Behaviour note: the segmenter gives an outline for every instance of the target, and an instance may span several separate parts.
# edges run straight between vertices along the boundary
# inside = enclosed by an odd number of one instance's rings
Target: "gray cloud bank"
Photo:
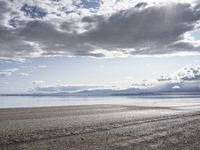
[[[96,9],[96,13],[81,13],[76,10],[70,12],[64,17],[51,13],[49,8],[40,9],[40,11],[50,12],[43,16],[36,18],[30,16],[31,11],[27,17],[20,8],[11,7],[11,1],[0,1],[0,21],[0,57],[10,58],[15,57],[35,57],[51,55],[78,56],[85,56],[102,57],[111,56],[115,53],[119,56],[142,55],[152,55],[173,54],[181,52],[200,52],[200,42],[187,37],[185,33],[199,29],[200,13],[200,4],[198,1],[189,3],[183,2],[173,2],[169,4],[165,3],[159,4],[150,4],[145,2],[135,4],[129,8],[102,14],[99,11],[103,5]],[[13,16],[16,11],[17,16]],[[70,17],[74,15],[79,17]],[[23,2],[20,6],[24,6]],[[41,12],[37,12],[39,16]]]
[[[30,92],[32,93],[52,95],[82,95],[86,96],[91,95],[95,95],[93,96],[101,95],[105,96],[106,95],[140,95],[153,94],[157,95],[162,94],[171,94],[175,93],[176,94],[181,93],[179,94],[190,93],[200,93],[200,68],[199,66],[195,67],[189,66],[187,66],[169,75],[164,75],[157,79],[157,82],[154,82],[154,84],[147,84],[141,83],[140,87],[137,83],[137,86],[132,86],[128,88],[124,89],[119,89],[110,87],[96,86],[79,85],[63,86],[65,85],[59,86],[38,86],[31,90]]]
[[[31,92],[47,93],[51,93],[64,92],[76,92],[86,90],[99,88],[99,86],[95,86],[83,85],[71,85],[67,86],[61,85],[57,85],[59,86],[38,86],[31,90]]]

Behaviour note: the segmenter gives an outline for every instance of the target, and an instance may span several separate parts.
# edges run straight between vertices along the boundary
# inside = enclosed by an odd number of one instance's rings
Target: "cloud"
[[[42,81],[43,80],[36,80],[31,83],[35,85],[40,85],[46,82]]]
[[[200,66],[193,67],[191,66],[186,66],[176,72],[170,75],[164,75],[159,78],[158,77],[158,81],[169,81],[167,82],[171,81],[176,82],[191,81],[200,81]]]
[[[0,70],[0,77],[5,77],[10,76],[15,72],[19,70],[18,68],[10,68],[12,69],[8,69]]]
[[[47,15],[47,12],[43,9],[39,7],[35,6],[29,6],[28,4],[24,4],[21,8],[20,10],[23,11],[25,16],[28,16],[32,18],[41,18]]]
[[[86,35],[87,35],[92,44],[103,49],[110,50],[117,50],[126,52],[125,50],[130,49],[129,54],[134,55],[146,55],[165,54],[176,53],[182,51],[199,51],[199,47],[195,47],[190,41],[184,42],[183,35],[187,32],[193,30],[200,18],[200,13],[198,9],[193,8],[188,4],[176,3],[170,6],[163,5],[145,8],[141,10],[135,9],[134,8],[117,12],[113,14],[107,19],[104,18],[100,19],[95,19],[100,16],[90,17],[93,22],[97,22],[96,28],[91,31],[88,31]]]
[[[32,92],[48,93],[52,93],[63,92],[75,92],[85,90],[94,89],[99,88],[99,86],[83,85],[57,85],[55,86],[39,86],[33,89]]]
[[[130,1],[128,2],[124,0],[120,1],[78,1],[77,2],[70,0],[66,2],[60,1],[52,1],[46,0],[42,1],[23,1],[2,1],[0,6],[2,11],[0,17],[0,57],[10,58],[19,57],[33,57],[62,55],[67,56],[76,56],[111,57],[143,55],[166,55],[172,54],[179,55],[177,53],[188,52],[184,54],[195,52],[200,54],[200,41],[187,37],[186,34],[199,28],[200,12],[199,2],[191,1],[175,1],[154,3],[150,1]]]
[[[29,76],[29,74],[27,73],[19,73],[18,76],[20,77],[25,76]]]
[[[4,86],[10,84],[7,82],[0,82],[0,85]]]
[[[47,66],[45,65],[39,65],[38,68],[47,68]]]
[[[12,58],[4,57],[0,57],[0,62],[5,62],[3,63],[7,62],[5,63],[11,63],[15,62],[20,63],[24,63],[25,62],[25,58]]]
[[[182,68],[171,74],[164,75],[158,78],[159,79],[149,80],[144,80],[141,82],[128,82],[131,83],[127,86],[114,85],[62,85],[46,85],[44,81],[40,80],[36,80],[31,83],[35,85],[32,89],[27,90],[30,93],[42,93],[51,94],[49,93],[56,94],[67,94],[71,93],[81,95],[115,95],[146,94],[160,94],[164,93],[168,94],[173,93],[195,93],[193,92],[199,93],[200,91],[200,67],[198,66],[186,66]],[[18,70],[14,68],[12,69],[4,70],[4,72],[9,71],[13,72]],[[131,76],[127,78],[131,79]]]
[[[176,85],[171,88],[173,89],[179,89],[181,87]]]
[[[200,80],[200,66],[194,67],[187,66],[183,68],[177,72],[176,72],[174,76],[176,76],[174,77],[182,81],[196,81]]]

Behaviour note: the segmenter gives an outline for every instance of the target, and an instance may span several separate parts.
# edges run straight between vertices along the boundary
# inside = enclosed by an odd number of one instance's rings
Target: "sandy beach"
[[[199,109],[193,109],[193,106],[168,106],[164,107],[158,106],[144,106],[122,105],[89,105],[85,106],[70,106],[52,107],[30,108],[22,108],[0,109],[0,149],[5,150],[30,149],[38,150],[39,149],[62,149],[73,150],[77,149],[84,150],[104,149],[102,150],[111,149],[115,150],[118,149],[142,149],[146,150],[153,149],[163,149],[170,150],[179,149],[183,150],[196,149],[200,149],[200,113]]]

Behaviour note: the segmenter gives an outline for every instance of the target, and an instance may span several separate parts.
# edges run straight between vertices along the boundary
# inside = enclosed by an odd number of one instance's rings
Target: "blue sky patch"
[[[192,37],[196,40],[200,40],[200,30],[196,30],[191,32]]]
[[[99,8],[100,4],[100,0],[82,0],[80,4],[81,7],[89,9],[94,8]]]
[[[21,11],[23,11],[26,16],[30,16],[32,18],[41,18],[46,16],[47,14],[47,12],[43,9],[39,7],[35,6],[30,6],[26,4],[25,3],[21,9]]]
[[[16,18],[13,18],[9,20],[9,25],[16,28],[17,26],[17,22],[18,22]]]

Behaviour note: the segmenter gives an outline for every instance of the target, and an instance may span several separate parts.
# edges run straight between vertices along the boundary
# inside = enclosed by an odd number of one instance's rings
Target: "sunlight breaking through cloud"
[[[106,1],[102,0],[92,1],[88,0],[82,1],[51,1],[47,0],[41,1],[18,1],[14,0],[12,1],[0,1],[0,8],[1,12],[0,19],[0,56],[5,58],[22,57],[59,56],[81,56],[104,57],[116,57],[139,56],[148,55],[152,56],[161,55],[179,55],[179,53],[199,53],[200,49],[200,42],[194,38],[187,38],[186,33],[194,31],[199,28],[200,14],[199,1],[159,1],[155,2],[151,1],[139,1],[135,0],[129,1]],[[128,49],[133,49],[130,51],[125,51]]]

